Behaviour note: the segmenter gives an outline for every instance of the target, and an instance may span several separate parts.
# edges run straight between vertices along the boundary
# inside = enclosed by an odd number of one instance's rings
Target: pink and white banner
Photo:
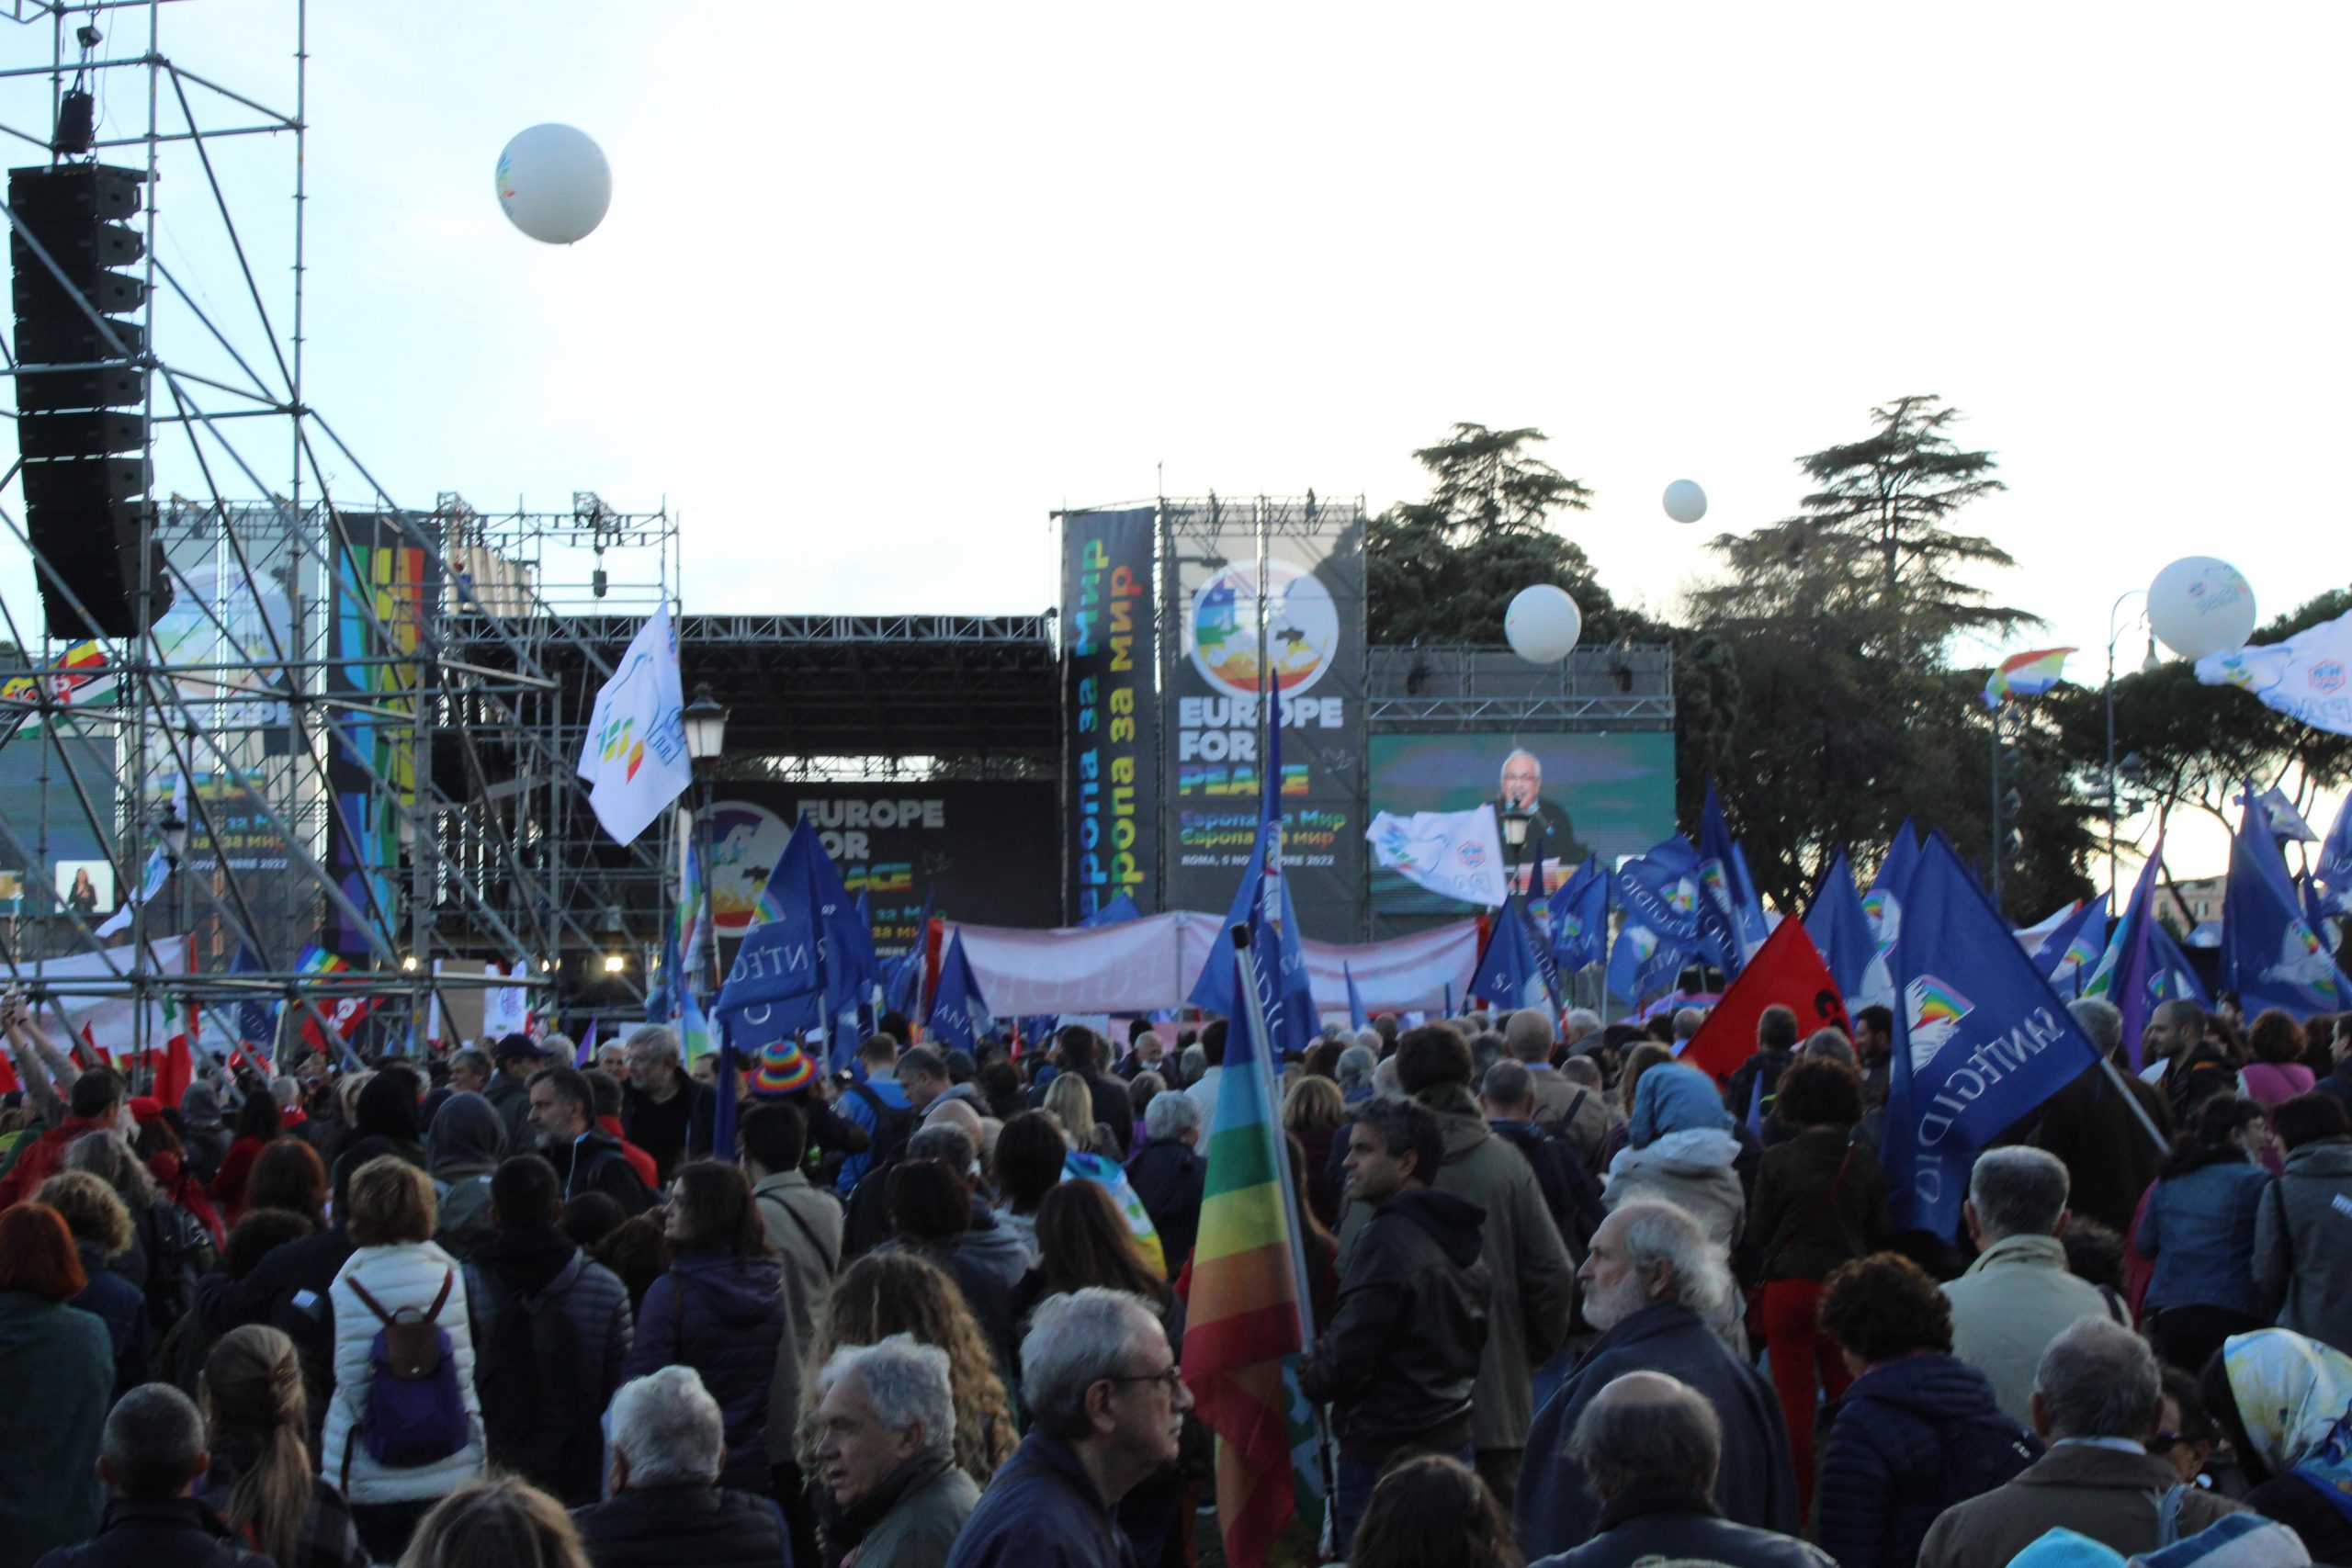
[[[946,931],[962,936],[965,953],[991,1013],[997,1016],[1128,1014],[1181,1008],[1210,954],[1222,917],[1196,911],[1175,911],[1103,927],[1036,930],[950,924]],[[1385,942],[1358,945],[1303,942],[1317,1010],[1345,1015],[1347,1001],[1342,964],[1352,972],[1368,1006],[1376,1010],[1430,1010],[1442,1006],[1449,991],[1457,1003],[1465,994],[1476,960],[1476,924],[1466,920]]]

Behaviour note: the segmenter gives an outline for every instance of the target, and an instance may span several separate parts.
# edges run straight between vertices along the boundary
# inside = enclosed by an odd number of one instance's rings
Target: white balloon
[[[1674,522],[1686,525],[1697,523],[1704,516],[1707,507],[1707,499],[1701,486],[1690,479],[1679,479],[1667,486],[1662,498],[1664,510]]]
[[[1511,601],[1505,617],[1506,637],[1513,650],[1522,659],[1536,664],[1557,663],[1576,646],[1581,632],[1581,613],[1570,595],[1553,584],[1536,584],[1521,590]]]
[[[525,235],[549,244],[572,244],[594,231],[608,211],[612,185],[609,165],[596,142],[573,126],[546,122],[522,130],[510,141],[499,158],[496,174],[497,195],[506,216]]]
[[[2175,652],[2192,661],[2211,654],[2233,651],[2245,646],[2256,624],[2256,604],[2250,584],[2233,565],[2212,557],[2190,556],[2171,562],[2155,576],[2148,591],[2148,614],[2154,635]]]

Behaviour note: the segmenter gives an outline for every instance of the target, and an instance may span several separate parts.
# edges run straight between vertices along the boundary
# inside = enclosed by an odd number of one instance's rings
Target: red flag
[[[190,1001],[184,1004],[184,1026],[174,1032],[160,1053],[151,1053],[154,1073],[152,1093],[164,1106],[177,1108],[194,1077],[191,1040],[198,1025],[197,1003]]]
[[[1800,1041],[1816,1029],[1833,1026],[1851,1032],[1843,998],[1801,919],[1783,919],[1722,997],[1679,1059],[1705,1072],[1722,1083],[1757,1051],[1757,1024],[1765,1009],[1776,1004],[1791,1007],[1797,1014]]]
[[[6,1053],[0,1051],[0,1094],[17,1092],[21,1087]]]

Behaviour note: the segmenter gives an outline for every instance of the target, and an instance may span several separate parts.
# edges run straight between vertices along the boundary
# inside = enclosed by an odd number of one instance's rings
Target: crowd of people
[[[213,1068],[169,1105],[0,1007],[17,1089],[0,1122],[0,1568],[1168,1568],[1221,1562],[1214,1447],[1185,1381],[1185,1328],[1224,1074],[1225,1024],[1130,1027],[1123,1048],[1073,1022],[1038,1050],[940,1051],[888,1015],[841,1073],[789,1041],[763,1048],[725,1098],[666,1026],[641,1026],[586,1060],[560,1034],[272,1077]],[[2110,1062],[2087,1071],[1974,1159],[1960,1237],[1895,1231],[1881,1162],[1893,1021],[1882,1008],[1803,1039],[1790,1010],[1765,1011],[1752,1056],[1722,1084],[1676,1057],[1704,1020],[1694,1008],[1639,1026],[1536,1010],[1326,1032],[1273,1082],[1309,1301],[1295,1383],[1328,1430],[1328,1471],[1300,1492],[1326,1528],[1281,1536],[1277,1558],[1388,1568],[1629,1568],[1639,1562],[1892,1568],[2059,1563],[2352,1563],[2352,1021],[2159,1009],[2132,1073],[2115,1009],[2083,1000],[2073,1010]]]

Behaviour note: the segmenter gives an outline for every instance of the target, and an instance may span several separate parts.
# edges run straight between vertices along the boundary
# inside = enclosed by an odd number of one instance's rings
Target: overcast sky
[[[1989,587],[2051,623],[2023,646],[2076,643],[2075,679],[2099,679],[2112,601],[2181,553],[2220,553],[2250,577],[2266,618],[2352,573],[2335,452],[2346,424],[2345,7],[1988,5],[832,5],[412,0],[311,7],[308,394],[396,499],[563,507],[575,489],[683,514],[689,610],[1036,611],[1054,597],[1052,508],[1168,493],[1362,493],[1374,509],[1420,491],[1410,453],[1459,420],[1543,428],[1551,460],[1597,491],[1593,512],[1566,522],[1613,592],[1664,610],[1707,563],[1706,537],[1785,515],[1802,491],[1792,456],[1864,433],[1871,405],[1905,392],[1945,396],[2011,488],[1966,514],[2019,560]],[[577,124],[605,147],[616,193],[602,230],[568,250],[526,240],[499,213],[492,170],[508,136],[543,119]],[[165,8],[164,52],[256,98],[287,98],[290,0],[207,0]],[[197,174],[166,181],[164,254],[225,322],[251,320]],[[281,298],[290,160],[261,139],[219,153],[266,293]],[[1698,528],[1670,524],[1657,496],[1678,476],[1703,484],[1713,509]],[[8,65],[46,59],[46,33],[14,30]],[[106,105],[113,130],[142,111],[116,87]],[[2179,870],[2218,870],[2216,837]]]

